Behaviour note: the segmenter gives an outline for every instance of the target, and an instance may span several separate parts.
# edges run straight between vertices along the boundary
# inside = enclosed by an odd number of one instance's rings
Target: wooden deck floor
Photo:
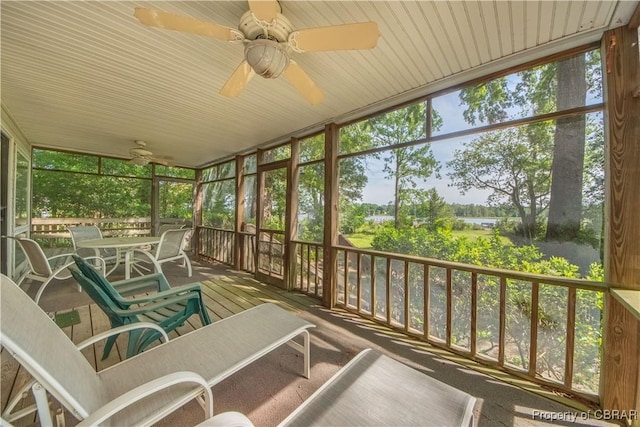
[[[215,411],[235,410],[245,413],[258,426],[276,425],[351,358],[364,348],[373,348],[399,360],[437,379],[464,390],[478,398],[476,409],[476,425],[484,426],[507,425],[546,425],[547,421],[533,418],[534,411],[541,413],[581,412],[552,399],[558,397],[535,386],[501,373],[469,362],[393,331],[385,327],[340,310],[329,311],[320,306],[318,300],[302,294],[284,291],[257,281],[247,274],[232,271],[220,266],[194,262],[194,276],[188,279],[183,269],[172,265],[165,272],[172,286],[195,282],[201,282],[207,308],[213,322],[265,302],[273,302],[316,324],[317,328],[311,330],[311,379],[307,380],[300,375],[301,361],[296,361],[298,354],[286,346],[273,352],[238,372],[214,387]],[[58,314],[76,310],[81,318],[79,323],[62,329],[76,343],[109,328],[108,319],[84,293],[78,293],[74,282],[67,280],[45,293],[41,305],[45,311]],[[4,349],[0,353],[2,364],[0,391],[2,410],[19,387],[31,378]],[[125,340],[122,336],[107,360],[101,360],[103,342],[82,351],[98,371],[119,362],[124,356]],[[196,402],[185,406],[163,421],[160,425],[194,425],[203,420],[202,412]],[[170,334],[170,338],[187,333],[201,326],[197,316],[193,316],[186,324]],[[581,421],[578,416],[578,425],[607,425],[603,421],[591,419]],[[69,427],[78,422],[69,415],[65,418]],[[36,420],[32,416],[19,426],[33,424]],[[30,293],[35,291],[24,288]]]
[[[267,302],[272,302],[292,312],[299,313],[316,304],[317,300],[302,294],[287,292],[276,287],[265,285],[253,279],[248,274],[240,273],[230,275],[225,271],[225,275],[215,274],[208,278],[200,278],[204,298],[210,317],[213,322]],[[50,316],[61,318],[73,311],[78,312],[79,322],[62,328],[66,335],[76,344],[110,328],[109,320],[102,310],[84,295],[78,292],[74,282],[69,279],[51,286],[51,295],[48,291],[44,294],[41,305]],[[0,381],[1,406],[2,410],[21,387],[29,382],[31,377],[5,349],[0,349],[0,355],[2,366]],[[83,353],[96,370],[102,370],[124,360],[126,352],[126,336],[120,336],[107,359],[102,360],[104,342],[97,343],[83,350]],[[195,314],[182,326],[168,334],[170,339],[190,332],[202,326],[199,317]],[[193,280],[185,277],[174,266],[167,275],[174,276],[173,285],[193,282]],[[35,417],[31,417],[16,425],[30,425],[36,421]],[[30,289],[28,282],[23,288],[30,294],[36,293],[37,289]],[[33,402],[29,396],[20,406],[25,406]],[[65,294],[71,302],[72,308],[65,302]],[[67,416],[67,420],[74,424],[73,420]],[[85,303],[76,304],[83,299]]]

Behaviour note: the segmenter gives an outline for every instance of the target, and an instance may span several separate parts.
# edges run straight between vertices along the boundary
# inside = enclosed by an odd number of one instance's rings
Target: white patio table
[[[132,255],[135,248],[156,244],[160,242],[160,236],[152,236],[150,237],[114,237],[98,239],[90,239],[78,242],[76,247],[83,248],[94,249],[98,257],[99,255],[99,250],[109,248],[116,249],[117,253],[115,266],[104,275],[109,275],[119,266],[121,257],[119,253],[124,252],[125,270],[125,280],[130,278]]]

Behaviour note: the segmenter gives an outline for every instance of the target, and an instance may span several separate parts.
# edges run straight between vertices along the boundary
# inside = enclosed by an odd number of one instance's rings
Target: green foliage
[[[365,224],[365,212],[364,208],[360,205],[346,205],[340,212],[340,226],[339,231],[343,234],[350,234],[354,233]]]
[[[578,267],[559,257],[546,257],[533,245],[517,246],[504,243],[496,229],[489,238],[454,238],[450,230],[442,229],[431,231],[423,227],[398,229],[389,224],[377,229],[372,242],[373,249],[384,252],[393,252],[515,271],[565,277],[579,278]],[[566,325],[568,298],[568,288],[539,283],[537,373],[561,382],[564,374],[564,351],[566,344]],[[601,337],[602,292],[578,291],[576,318],[576,333],[574,382],[589,392],[597,389]],[[530,282],[508,279],[506,283],[506,362],[522,369],[528,369],[533,290]],[[477,338],[480,352],[489,355],[497,345],[499,333],[497,321],[500,307],[497,301],[500,283],[497,276],[478,274],[477,279]],[[470,278],[467,272],[453,271],[452,344],[467,346],[470,339]],[[428,314],[430,321],[430,335],[442,338],[446,337],[446,270],[435,266],[429,270],[430,306]],[[587,276],[588,280],[603,280],[603,266],[593,263]],[[410,302],[411,318],[418,324],[422,313],[418,298]],[[403,297],[397,297],[392,302],[391,311],[400,318],[404,309]],[[403,295],[403,276],[390,284],[392,295]],[[411,282],[410,295],[421,295],[422,280]],[[409,270],[410,277],[420,276],[420,271]]]
[[[370,132],[374,147],[396,147],[380,153],[380,157],[384,162],[383,170],[387,179],[392,180],[394,187],[394,202],[395,210],[394,215],[396,226],[399,227],[408,225],[408,208],[412,201],[417,189],[418,184],[424,181],[433,174],[437,174],[439,170],[439,165],[432,152],[429,144],[400,147],[398,145],[408,142],[417,141],[426,137],[426,113],[424,103],[416,103],[404,108],[392,111],[369,119]]]
[[[106,176],[68,172],[64,172],[41,170],[33,170],[32,216],[40,216],[46,212],[52,217],[105,218],[139,217],[151,216],[151,180],[124,177]]]
[[[227,179],[229,180],[216,181],[202,185],[203,202],[202,203],[202,224],[205,226],[227,229],[233,229],[235,225],[235,179]]]
[[[324,163],[314,163],[309,165],[300,166],[299,171],[298,199],[299,221],[299,232],[298,239],[315,242],[322,242],[323,238],[324,222]],[[324,156],[324,144],[315,144],[307,145],[308,150],[307,154],[311,157]],[[309,150],[313,147],[315,154]]]
[[[191,219],[193,215],[193,184],[180,182],[166,181],[160,181],[159,189],[158,212],[159,218],[168,218]]]
[[[544,122],[515,128],[509,128],[484,134],[466,143],[464,150],[455,150],[453,160],[447,163],[451,170],[448,174],[454,185],[458,187],[462,194],[475,189],[492,190],[488,202],[494,206],[503,206],[507,204],[513,206],[521,220],[521,235],[532,240],[536,235],[540,213],[546,208],[549,200],[552,141],[549,134],[551,123]]]
[[[98,168],[99,158],[96,156],[71,153],[54,151],[50,150],[34,149],[32,160],[33,168],[55,170],[81,172],[94,173],[98,173]]]
[[[151,178],[152,175],[151,170],[152,165],[148,164],[143,166],[136,165],[128,162],[116,159],[105,158],[101,160],[101,173],[107,175],[113,175],[134,177],[143,178]]]
[[[155,171],[156,175],[160,176],[164,176],[178,178],[188,179],[195,180],[195,170],[193,169],[177,167],[160,165],[155,165]]]
[[[506,78],[499,78],[464,90],[460,94],[461,103],[467,107],[462,115],[469,124],[483,123],[497,123],[503,121],[508,117],[507,110],[512,106],[513,102],[510,96]]]

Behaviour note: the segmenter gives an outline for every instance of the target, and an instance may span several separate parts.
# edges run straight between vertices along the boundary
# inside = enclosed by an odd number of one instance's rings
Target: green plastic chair
[[[147,295],[139,295],[134,299],[124,298],[113,285],[92,266],[81,257],[73,255],[77,268],[70,268],[71,273],[83,289],[105,313],[108,317],[112,328],[137,322],[148,322],[155,323],[168,333],[183,325],[186,320],[194,314],[198,314],[203,325],[207,325],[211,323],[207,310],[202,300],[200,284],[194,284],[177,287]],[[162,337],[160,332],[152,329],[130,331],[127,349],[126,358],[131,357],[141,352],[154,342]],[[102,359],[107,358],[116,340],[118,335],[107,338]],[[119,281],[120,287],[126,285],[126,281]],[[139,277],[133,281],[144,283]],[[146,281],[147,289],[150,283]]]

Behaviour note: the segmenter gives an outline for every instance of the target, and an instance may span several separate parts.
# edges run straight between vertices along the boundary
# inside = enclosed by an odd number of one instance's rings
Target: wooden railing
[[[140,218],[33,218],[31,221],[31,238],[36,239],[44,248],[57,247],[72,247],[71,238],[67,228],[74,226],[97,225],[101,230],[104,237],[129,236],[135,235],[146,236],[151,234],[151,219],[148,217]]]
[[[603,283],[475,266],[467,264],[340,246],[333,246],[337,259],[334,295],[335,305],[476,361],[495,366],[514,375],[565,391],[594,402],[598,400],[603,320],[602,310],[607,287]],[[291,288],[318,297],[323,295],[322,278],[326,267],[321,244],[293,240],[291,249],[295,252]],[[235,240],[232,231],[198,227],[200,235],[200,254],[232,266]],[[255,272],[255,235],[242,232],[241,269]]]
[[[256,266],[257,272],[263,275],[262,280],[273,279],[281,282],[284,278],[284,264],[285,242],[284,231],[280,230],[261,229],[259,236],[256,257]]]
[[[318,297],[322,297],[323,293],[322,284],[324,265],[323,252],[323,247],[321,243],[315,243],[300,241],[293,241],[292,245],[295,250],[296,256],[295,255],[296,264],[293,268],[295,269],[293,288],[302,292]]]
[[[234,261],[234,243],[235,231],[221,229],[210,227],[197,227],[198,237],[198,255],[202,256],[221,263],[229,265],[233,265]]]
[[[342,246],[337,246],[336,305],[477,361],[494,365],[515,375],[571,392],[593,401],[597,401],[599,382],[602,327],[602,309],[606,286],[601,283],[481,267],[438,260],[385,253]]]
[[[195,229],[198,236],[198,249],[197,254],[214,261],[231,266],[235,266],[235,247],[236,243],[235,239],[236,235],[234,231],[211,227],[199,226]],[[238,234],[241,242],[240,247],[240,269],[249,272],[255,272],[255,234],[247,232],[242,232]]]

